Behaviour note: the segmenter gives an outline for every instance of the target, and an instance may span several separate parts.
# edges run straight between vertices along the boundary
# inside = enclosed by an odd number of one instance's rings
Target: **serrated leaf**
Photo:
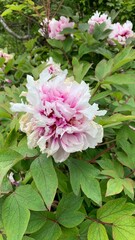
[[[64,195],[60,202],[59,203],[58,208],[57,206],[56,217],[58,222],[65,227],[70,228],[72,228],[78,225],[84,220],[85,216],[82,212],[78,211],[81,206],[83,198],[75,196],[73,193],[69,193],[69,194]]]
[[[16,198],[20,205],[23,205],[24,207],[34,211],[42,211],[46,210],[45,205],[44,207],[44,203],[41,197],[37,191],[33,189],[31,185],[24,185],[26,186],[21,186],[17,188],[15,192]]]
[[[107,234],[107,233],[105,228],[102,224],[98,223],[95,222],[91,224],[88,231],[88,240],[109,240]]]
[[[21,205],[19,203],[16,198],[15,194],[14,193],[8,197],[5,201],[3,205],[2,212],[2,217],[5,231],[8,239],[11,240],[22,240],[23,235],[25,232],[29,221],[30,215],[30,213],[28,209],[26,209]]]
[[[36,158],[31,165],[31,173],[35,182],[36,185],[44,200],[48,208],[50,209],[50,207],[54,199],[58,185],[58,181],[56,173],[52,162],[51,158],[47,158],[45,154],[43,154]]]
[[[45,225],[37,232],[33,234],[32,233],[32,237],[36,240],[58,240],[61,234],[61,229],[57,222],[48,220],[49,221],[46,221]]]
[[[135,213],[135,204],[130,203],[126,203],[126,199],[122,198],[117,199],[111,200],[105,204],[99,209],[98,208],[97,214],[97,218],[104,222],[111,223],[115,222],[117,219],[123,216],[127,216],[131,215]]]
[[[134,240],[135,238],[135,217],[130,216],[126,216],[121,218],[120,218],[114,222],[114,224],[112,228],[113,236],[114,240]]]
[[[79,161],[75,159],[70,159],[67,163],[68,166],[70,171],[70,180],[72,188],[75,194],[78,195],[79,193],[80,187],[86,196],[91,199],[99,205],[101,205],[102,201],[100,186],[98,181],[96,178],[100,172],[99,171],[99,170],[90,164],[86,162],[82,161]]]

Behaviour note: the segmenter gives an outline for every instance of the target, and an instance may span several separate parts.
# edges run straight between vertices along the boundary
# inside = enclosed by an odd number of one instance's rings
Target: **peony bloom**
[[[125,45],[126,44],[126,40],[131,37],[133,37],[134,33],[132,30],[133,26],[132,22],[127,20],[122,26],[119,22],[118,22],[114,24],[112,24],[112,31],[109,36],[109,40],[110,44],[115,45],[114,41],[112,40],[117,40],[121,45]]]
[[[49,69],[50,69],[48,64],[47,67],[40,75],[39,80],[35,81],[32,76],[27,76],[27,92],[22,95],[26,97],[27,103],[11,103],[11,110],[15,112],[25,112],[20,121],[20,129],[27,134],[29,148],[34,148],[39,146],[41,152],[53,157],[56,162],[62,162],[66,160],[70,154],[79,151],[85,150],[88,148],[94,148],[97,144],[102,142],[103,134],[103,127],[95,122],[94,121],[95,116],[105,115],[106,111],[99,111],[97,104],[89,105],[90,94],[88,85],[83,80],[80,84],[70,78],[67,78],[67,70],[52,73]]]
[[[12,56],[14,55],[5,53],[1,50],[0,51],[0,57],[2,57],[6,60],[4,61],[7,62],[14,57]]]
[[[61,16],[59,21],[53,18],[53,19],[48,21],[47,19],[44,19],[42,23],[40,24],[43,26],[39,31],[43,37],[44,35],[45,37],[46,30],[46,26],[48,26],[48,32],[49,38],[59,40],[65,40],[65,38],[66,38],[64,34],[60,34],[60,32],[61,32],[66,28],[73,28],[74,26],[74,22],[69,22],[69,18],[67,18],[63,16]]]
[[[93,33],[95,25],[96,24],[100,24],[104,23],[106,24],[105,29],[109,29],[111,26],[111,18],[107,16],[109,15],[105,14],[101,14],[100,12],[96,11],[94,15],[90,18],[88,22],[89,26],[89,30],[88,31],[89,33]]]

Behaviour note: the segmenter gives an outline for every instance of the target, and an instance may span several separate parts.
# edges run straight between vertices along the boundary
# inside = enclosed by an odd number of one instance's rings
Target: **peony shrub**
[[[65,16],[48,18],[44,16],[36,38],[25,41],[25,51],[22,55],[9,57],[10,56],[1,49],[0,64],[0,78],[1,82],[0,97],[0,194],[0,239],[5,240],[70,240],[74,239],[87,240],[134,240],[135,232],[135,204],[134,200],[135,174],[134,146],[135,142],[135,57],[133,24],[128,20],[124,23],[113,20],[109,14],[96,11],[93,15],[79,20],[77,16],[65,11]]]

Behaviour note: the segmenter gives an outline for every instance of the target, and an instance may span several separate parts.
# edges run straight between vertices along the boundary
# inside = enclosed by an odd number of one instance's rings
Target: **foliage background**
[[[51,1],[49,9],[49,1],[22,1],[0,0],[0,10],[5,21],[10,28],[20,36],[29,35],[29,40],[19,40],[12,36],[0,24],[0,47],[11,53],[14,53],[14,58],[7,63],[2,62],[4,58],[0,58],[0,68],[4,68],[0,73],[1,88],[0,93],[0,180],[1,185],[0,212],[0,240],[70,240],[74,239],[87,240],[135,240],[135,204],[134,200],[135,176],[135,78],[135,60],[134,39],[124,48],[119,45],[111,47],[106,44],[107,35],[100,26],[91,37],[85,30],[85,24],[96,10],[110,13],[115,22],[119,21],[122,23],[128,19],[132,21],[134,25],[135,5],[134,1],[108,1],[66,1]],[[107,109],[107,116],[96,118],[97,122],[103,125],[105,134],[104,141],[95,149],[89,149],[85,152],[72,154],[68,160],[61,164],[55,164],[51,158],[47,159],[45,155],[40,154],[39,149],[28,150],[26,136],[19,129],[19,120],[22,114],[13,114],[10,109],[10,102],[20,102],[20,93],[25,90],[26,78],[27,74],[33,75],[36,80],[44,68],[46,59],[51,55],[57,63],[61,63],[63,69],[68,68],[69,76],[74,75],[76,81],[80,82],[83,78],[90,86],[92,93],[91,103],[97,102],[101,109]],[[47,15],[58,18],[62,15],[71,17],[76,23],[76,29],[80,29],[74,32],[74,40],[70,36],[63,42],[42,38],[38,32],[41,20]],[[18,186],[11,184],[7,176],[10,172],[14,173],[15,181],[20,181]],[[5,79],[11,79],[11,83],[6,82]]]

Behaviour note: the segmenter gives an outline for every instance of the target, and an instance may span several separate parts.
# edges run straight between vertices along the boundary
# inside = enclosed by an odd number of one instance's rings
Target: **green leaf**
[[[91,66],[92,65],[87,62],[82,62],[80,63],[76,57],[73,57],[72,63],[73,65],[73,73],[76,81],[79,83],[81,82],[88,71],[90,68]]]
[[[130,216],[126,216],[121,218],[120,218],[114,222],[114,224],[112,228],[113,236],[114,240],[134,240],[135,238],[135,217]]]
[[[50,45],[50,46],[55,47],[61,49],[62,49],[63,45],[62,41],[57,40],[53,39],[47,39],[47,41]]]
[[[116,114],[115,114],[109,117],[105,117],[102,119],[100,119],[99,123],[105,127],[103,128],[108,127],[110,127],[112,125],[117,125],[121,123],[122,122],[130,120],[134,120],[135,118],[135,116],[129,115],[118,114],[120,113]]]
[[[62,239],[67,240],[78,240],[79,233],[78,228],[72,228],[68,229],[66,228],[62,228],[62,234],[58,240],[64,240]]]
[[[135,84],[135,74],[131,73],[126,72],[128,73],[123,73],[117,74],[117,73],[113,75],[106,77],[102,82],[102,84],[111,84],[120,85],[127,84],[125,85],[131,84]]]
[[[21,160],[22,160],[23,156],[16,152],[10,149],[4,149],[0,150],[0,186],[4,177],[7,173],[15,164]]]
[[[74,16],[73,9],[67,6],[64,6],[64,4],[60,10],[59,9],[59,14],[65,16],[69,17],[73,17]]]
[[[127,143],[126,141],[124,145],[123,143],[123,148],[125,145],[124,152],[120,151],[122,152],[118,151],[117,153],[118,161],[119,159],[120,163],[128,167],[133,170],[135,169],[135,157],[134,159],[135,153],[135,146],[134,144],[130,144],[127,140]]]
[[[67,34],[65,35],[69,34],[72,34],[78,31],[75,29],[70,28],[66,28],[62,30],[60,34]]]
[[[14,4],[9,4],[11,5],[7,4],[6,7],[9,9],[16,11],[20,11],[24,8],[27,6],[23,4],[16,5]]]
[[[127,216],[131,215],[135,213],[135,204],[130,203],[126,203],[126,199],[122,198],[117,199],[111,200],[104,205],[99,209],[98,208],[97,214],[97,218],[104,222],[111,223],[115,222],[118,218],[125,216]]]
[[[3,17],[7,15],[9,15],[13,12],[12,11],[11,9],[7,9],[0,15]]]
[[[42,228],[46,221],[46,217],[43,212],[31,212],[30,220],[27,227],[26,232],[28,234],[34,233],[38,231],[38,230]]]
[[[32,237],[36,240],[58,240],[61,234],[61,229],[57,222],[53,221],[47,220],[44,226],[37,232],[33,234],[32,233]]]
[[[105,228],[102,224],[94,222],[94,223],[91,224],[88,231],[88,240],[109,240],[109,237],[108,239],[107,233]]]
[[[117,177],[123,178],[124,176],[124,170],[122,165],[116,160],[111,161],[110,159],[103,158],[105,159],[98,161],[98,164],[105,170],[102,170],[101,174],[113,177],[114,178],[119,178]]]
[[[78,225],[84,220],[85,216],[86,215],[79,211],[78,211],[81,206],[83,198],[75,196],[73,193],[69,193],[69,194],[64,195],[60,202],[59,203],[58,208],[57,206],[56,217],[58,222],[65,227],[70,228],[72,228]]]
[[[95,50],[97,49],[97,45],[95,40],[90,34],[91,38],[91,44],[90,45],[86,43],[84,43],[80,45],[78,55],[80,59],[83,55],[96,51]]]
[[[96,40],[103,39],[108,36],[108,35],[110,31],[106,33],[108,34],[106,35],[104,30],[105,28],[105,23],[99,24],[96,23],[94,27],[94,30],[93,35]]]
[[[14,63],[14,59],[10,59],[7,63],[4,69],[4,73],[6,74],[11,70],[12,70]]]
[[[112,94],[112,91],[108,90],[103,92],[98,93],[95,95],[91,97],[90,102],[91,103],[93,103],[108,96]]]
[[[33,162],[31,165],[31,172],[36,185],[44,200],[48,208],[49,210],[54,199],[58,185],[58,181],[56,173],[52,162],[51,158],[47,158],[45,154],[41,155],[37,158]]]
[[[5,231],[8,239],[11,240],[22,240],[23,235],[25,232],[29,221],[30,215],[30,214],[29,210],[24,208],[17,200],[16,196],[14,193],[8,197],[7,198],[4,203],[3,206],[2,213],[2,217]]]
[[[113,64],[113,59],[112,59],[107,62],[107,61],[103,59],[103,60],[98,63],[95,70],[95,75],[98,80],[101,81],[108,75],[112,72],[111,71]]]
[[[118,194],[123,190],[123,184],[122,179],[118,178],[114,178],[116,179],[109,179],[109,181],[107,183],[107,187],[106,196],[110,196]]]
[[[21,186],[17,188],[15,192],[17,201],[18,201],[20,205],[22,205],[26,208],[30,209],[31,210],[38,211],[42,211],[46,210],[45,205],[44,207],[44,203],[41,197],[37,191],[33,189],[31,185],[24,185],[26,186]]]
[[[63,42],[63,48],[65,52],[69,52],[71,50],[73,42],[73,39],[71,37],[67,37]]]
[[[22,240],[34,240],[36,239],[26,236],[24,236]]]
[[[95,51],[95,52],[104,56],[105,58],[110,59],[113,57],[112,52],[108,50],[107,49],[102,47],[98,47]]]
[[[3,240],[3,238],[1,234],[0,235],[0,240]]]
[[[5,109],[0,106],[0,118],[4,118],[11,119],[11,116]]]
[[[99,205],[101,205],[102,201],[100,186],[98,181],[96,178],[100,172],[99,171],[99,170],[90,164],[86,162],[77,160],[75,159],[69,159],[71,160],[67,161],[70,172],[70,180],[73,191],[77,196],[79,193],[80,187],[86,196],[95,202]]]
[[[130,197],[133,201],[134,199],[134,190],[135,184],[133,180],[129,178],[126,178],[122,180],[122,182],[125,194],[129,196],[129,199]]]
[[[28,148],[27,142],[27,138],[25,137],[23,138],[22,138],[18,145],[19,146],[13,146],[12,149],[19,153],[25,158],[28,158],[26,157],[30,158],[35,156],[38,155],[38,151],[36,149],[32,149]]]
[[[135,50],[131,47],[127,47],[125,48],[119,53],[114,57],[114,67],[112,69],[112,73],[114,72],[127,63],[133,61],[135,58]]]

